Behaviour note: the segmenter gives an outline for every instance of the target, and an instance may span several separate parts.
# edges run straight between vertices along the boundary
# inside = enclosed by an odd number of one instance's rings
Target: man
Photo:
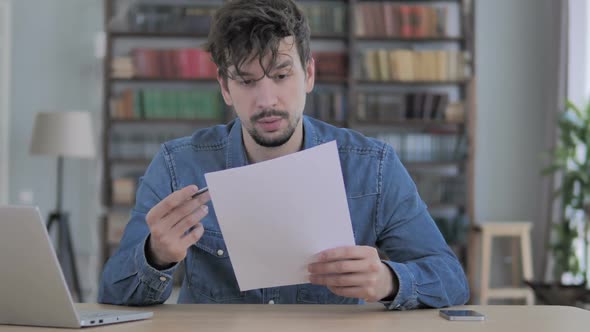
[[[463,270],[436,227],[408,174],[390,146],[347,129],[340,129],[302,115],[306,96],[313,89],[315,65],[309,47],[310,30],[304,16],[291,0],[239,0],[227,3],[216,13],[207,46],[218,68],[218,79],[225,102],[234,109],[239,118],[226,125],[197,131],[192,136],[165,143],[141,179],[136,204],[118,250],[105,266],[99,294],[99,302],[132,305],[164,303],[172,291],[172,275],[180,261],[185,263],[185,275],[179,298],[179,303],[352,303],[381,301],[388,309],[407,309],[465,304],[469,293]],[[354,234],[357,246],[335,248],[319,253],[317,262],[309,265],[310,283],[240,292],[214,211],[207,194],[191,199],[199,187],[206,186],[203,174],[276,158],[333,140],[337,141]],[[376,246],[387,255],[387,259],[380,259]]]

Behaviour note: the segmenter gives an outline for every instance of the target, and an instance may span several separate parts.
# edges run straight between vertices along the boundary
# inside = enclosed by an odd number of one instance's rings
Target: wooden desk
[[[590,327],[590,311],[572,307],[548,306],[474,306],[456,307],[474,309],[486,315],[486,321],[448,321],[438,316],[438,310],[419,310],[400,312],[386,312],[381,305],[240,305],[161,305],[146,308],[154,312],[154,317],[149,320],[90,328],[84,328],[83,332],[92,331],[110,332],[115,331],[133,332],[140,331],[168,332],[185,331],[195,332],[218,331],[250,331],[255,332],[274,331],[296,331],[306,332],[321,331],[354,332],[377,331],[413,331],[460,332],[465,331],[524,332],[533,332],[556,331],[561,332],[588,331]],[[23,327],[0,325],[0,332],[44,331],[49,329],[30,327]],[[78,307],[86,309],[110,308],[112,307],[92,304],[82,304]],[[74,331],[70,329],[50,329],[52,331]],[[141,308],[132,308],[132,310],[141,310]]]

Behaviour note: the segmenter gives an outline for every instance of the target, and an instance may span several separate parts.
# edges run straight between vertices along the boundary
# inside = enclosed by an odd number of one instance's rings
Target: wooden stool
[[[479,294],[479,303],[485,305],[491,299],[525,299],[526,304],[530,305],[534,304],[534,294],[530,288],[520,286],[522,280],[519,275],[517,260],[518,244],[520,239],[520,247],[522,267],[522,278],[525,280],[532,280],[533,275],[530,232],[532,225],[530,222],[486,222],[474,227],[472,234],[470,234],[470,260],[468,265],[470,281],[472,292],[474,288],[473,278],[475,278],[475,270],[477,262],[477,239],[480,235],[482,240],[481,265],[480,285]],[[512,287],[502,288],[490,288],[490,281],[492,250],[492,241],[494,237],[513,237],[512,244]]]

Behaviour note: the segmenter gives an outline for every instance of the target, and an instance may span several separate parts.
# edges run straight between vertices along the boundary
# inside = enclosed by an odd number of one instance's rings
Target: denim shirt
[[[348,129],[338,128],[304,116],[304,150],[336,139],[338,148],[355,241],[357,245],[377,247],[388,256],[384,261],[399,280],[398,291],[391,301],[381,302],[389,309],[403,310],[424,307],[439,307],[464,304],[468,300],[469,292],[464,272],[457,259],[446,243],[417,192],[415,185],[391,146]],[[98,300],[102,303],[133,305],[161,304],[171,295],[174,273],[178,265],[166,270],[156,270],[146,261],[145,244],[150,232],[145,220],[148,211],[171,193],[188,185],[206,186],[204,173],[248,165],[242,138],[241,122],[237,119],[230,123],[196,131],[192,136],[173,140],[164,144],[149,166],[141,179],[137,192],[136,203],[118,249],[105,265],[101,280]],[[201,239],[189,248],[184,262],[185,272],[178,303],[273,303],[352,304],[363,303],[362,299],[340,297],[332,293],[325,286],[303,284],[244,291],[240,291],[232,267],[230,258],[213,207],[209,201],[209,213],[202,221],[205,231]]]

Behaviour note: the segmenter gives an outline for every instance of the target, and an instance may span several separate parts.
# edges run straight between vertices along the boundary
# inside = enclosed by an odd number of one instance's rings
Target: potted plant
[[[568,100],[565,110],[559,115],[558,125],[559,129],[559,137],[556,148],[550,152],[551,160],[551,165],[542,172],[546,175],[557,175],[561,178],[560,185],[554,193],[554,199],[561,199],[560,216],[560,221],[552,225],[552,240],[549,246],[552,254],[554,266],[553,272],[554,282],[550,283],[527,282],[533,289],[539,301],[547,304],[574,305],[578,302],[588,300],[588,277],[586,271],[590,263],[588,253],[590,222],[590,104],[582,110]],[[577,254],[576,249],[582,241],[582,255]]]

